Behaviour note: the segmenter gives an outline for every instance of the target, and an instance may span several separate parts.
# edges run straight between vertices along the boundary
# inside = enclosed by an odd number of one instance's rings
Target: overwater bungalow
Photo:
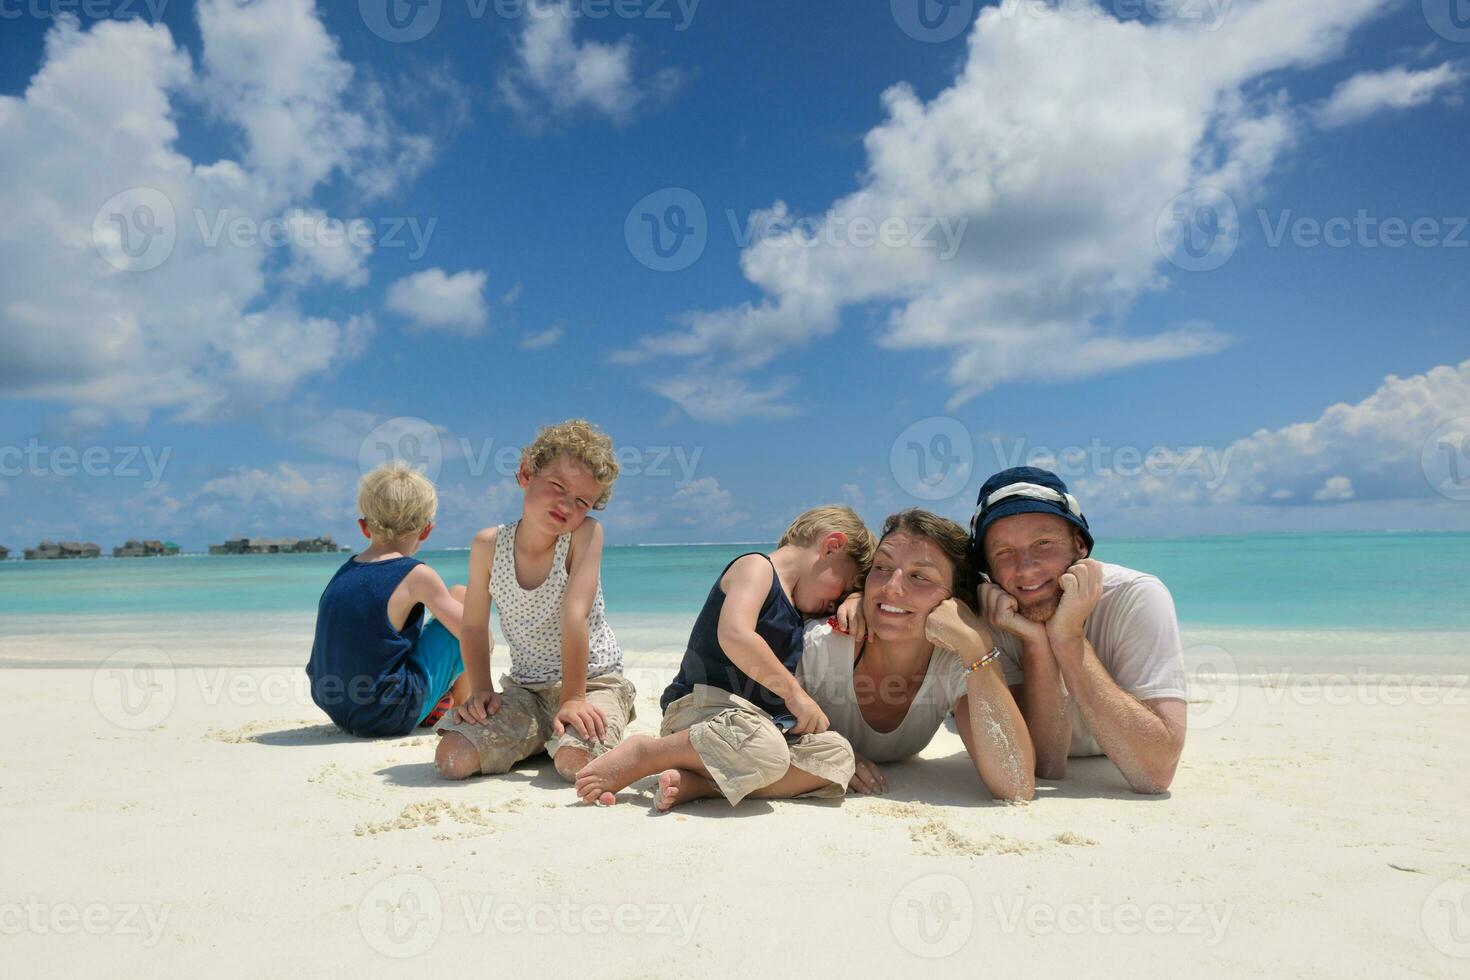
[[[48,560],[98,558],[101,556],[101,547],[95,543],[69,541],[55,542],[46,539],[35,548],[24,549],[25,560]]]
[[[123,546],[113,547],[113,557],[140,557],[173,556],[178,554],[180,550],[178,544],[153,539],[141,540],[129,539]]]
[[[267,538],[243,538],[229,539],[221,544],[209,546],[209,554],[214,555],[278,554],[323,553],[343,551],[348,549],[341,548],[330,535],[306,539],[284,538],[275,539]]]

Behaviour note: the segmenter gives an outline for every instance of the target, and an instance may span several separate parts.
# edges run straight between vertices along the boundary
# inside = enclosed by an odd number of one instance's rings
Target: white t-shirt
[[[828,716],[830,727],[848,739],[857,754],[877,763],[895,762],[909,757],[924,749],[967,691],[963,664],[955,652],[938,647],[933,651],[926,673],[909,709],[899,726],[890,732],[878,732],[866,723],[860,709],[854,685],[854,639],[837,631],[824,620],[810,620],[804,631],[804,652],[797,669],[797,680]]]
[[[1122,690],[1141,700],[1172,698],[1188,700],[1179,630],[1172,595],[1156,576],[1101,561],[1103,572],[1103,593],[1085,626],[1085,635],[1105,669]],[[993,629],[1007,683],[1013,687],[1024,683],[1021,640],[1003,630]],[[1099,755],[1103,753],[1082,718],[1074,698],[1068,701],[1071,726],[1070,756]]]

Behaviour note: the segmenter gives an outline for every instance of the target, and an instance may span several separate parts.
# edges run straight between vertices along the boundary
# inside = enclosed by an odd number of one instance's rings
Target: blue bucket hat
[[[981,487],[970,526],[970,548],[972,565],[979,571],[986,571],[983,543],[986,529],[1000,518],[1027,513],[1044,513],[1061,517],[1079,530],[1085,540],[1089,555],[1094,543],[1087,521],[1075,497],[1069,493],[1066,485],[1055,473],[1035,467],[1013,467],[993,475]]]

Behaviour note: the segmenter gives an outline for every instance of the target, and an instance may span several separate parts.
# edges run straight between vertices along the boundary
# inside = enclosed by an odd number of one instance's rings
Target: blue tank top
[[[330,580],[320,598],[313,647],[307,668],[313,700],[341,729],[358,736],[402,735],[412,731],[421,712],[427,686],[427,674],[409,657],[419,639],[425,613],[422,603],[413,607],[401,631],[394,628],[388,616],[388,600],[401,582],[421,561],[407,556],[378,562],[346,561]]]
[[[660,699],[660,706],[663,711],[674,701],[692,692],[697,683],[726,690],[747,699],[773,716],[789,714],[783,700],[745,674],[727,657],[718,640],[718,624],[726,595],[719,582],[732,565],[747,555],[741,555],[727,565],[715,582],[695,622],[679,671]],[[803,617],[786,595],[772,564],[772,585],[758,615],[756,631],[767,643],[782,664],[794,673],[803,653]]]

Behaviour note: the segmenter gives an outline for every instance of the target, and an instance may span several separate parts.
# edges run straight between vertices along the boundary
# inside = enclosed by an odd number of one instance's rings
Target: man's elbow
[[[1133,791],[1141,795],[1158,795],[1169,791],[1177,769],[1178,760],[1177,756],[1165,765],[1148,766],[1128,780]]]

